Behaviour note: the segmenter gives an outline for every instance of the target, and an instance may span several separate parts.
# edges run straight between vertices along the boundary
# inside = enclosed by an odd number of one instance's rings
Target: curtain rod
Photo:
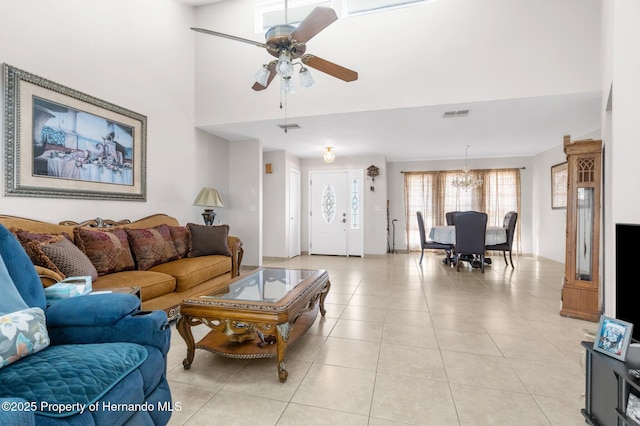
[[[511,168],[488,169],[471,169],[471,171],[478,170],[476,171],[487,170],[503,170],[514,169],[514,167],[509,167]],[[425,171],[401,171],[399,172],[403,174],[406,173],[424,173],[426,172]],[[433,170],[431,171],[426,171],[427,172],[431,172],[448,171],[456,171],[454,170]],[[517,169],[523,170],[527,168],[523,166],[515,169]]]

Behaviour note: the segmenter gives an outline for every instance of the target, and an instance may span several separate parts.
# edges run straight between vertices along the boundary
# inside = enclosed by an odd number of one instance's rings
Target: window
[[[270,28],[277,25],[281,25],[286,23],[296,25],[300,23],[303,19],[307,17],[314,8],[320,6],[333,8],[332,0],[309,0],[289,1],[288,7],[285,20],[284,0],[278,0],[256,5],[256,32],[261,33]]]
[[[322,199],[321,201],[323,218],[327,224],[331,224],[335,218],[336,212],[336,197],[334,188],[330,185],[326,185],[324,189],[322,195]]]
[[[427,232],[433,226],[446,225],[445,213],[451,211],[477,210],[488,213],[488,226],[502,226],[505,214],[510,211],[520,212],[520,169],[493,169],[491,170],[476,170],[471,172],[477,174],[483,181],[483,185],[479,188],[467,190],[458,189],[452,186],[452,182],[458,171],[405,172],[405,205],[407,245],[409,250],[416,250],[420,248],[420,238],[416,215],[416,211],[422,211]],[[519,228],[517,227],[515,241],[519,245]]]
[[[375,12],[400,7],[409,6],[428,3],[434,0],[342,0],[346,2],[346,13],[349,15],[364,13]]]
[[[352,179],[351,192],[351,229],[360,229],[360,204],[359,183],[359,179]]]

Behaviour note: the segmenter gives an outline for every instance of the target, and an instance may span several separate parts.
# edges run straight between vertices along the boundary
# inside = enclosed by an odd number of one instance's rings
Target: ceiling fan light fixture
[[[270,73],[268,66],[269,65],[263,65],[259,71],[255,74],[255,81],[259,84],[265,87],[267,86],[268,80]]]
[[[302,67],[299,73],[300,79],[300,86],[304,89],[312,87],[315,83],[314,79],[312,78],[311,74],[307,68],[303,67]]]
[[[281,89],[283,93],[288,95],[293,94],[295,93],[295,89],[292,79],[291,81],[291,77],[286,77],[288,78],[282,78],[281,87]]]
[[[334,161],[335,157],[335,155],[332,151],[332,147],[328,146],[323,154],[323,158],[326,163],[330,163]]]
[[[278,62],[276,66],[276,70],[279,75],[284,78],[288,78],[292,76],[294,70],[293,65],[291,62],[291,58],[289,52],[286,50],[284,50],[280,53]]]

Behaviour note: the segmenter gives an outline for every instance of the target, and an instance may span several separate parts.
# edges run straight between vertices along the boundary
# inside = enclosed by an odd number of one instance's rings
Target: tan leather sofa
[[[143,310],[164,310],[170,319],[175,319],[179,313],[179,305],[186,298],[206,293],[210,289],[220,286],[239,274],[243,255],[242,240],[233,236],[228,236],[228,245],[231,256],[219,255],[206,255],[195,257],[185,257],[155,265],[147,270],[127,270],[99,275],[93,283],[93,290],[106,290],[131,287],[139,287]],[[164,224],[172,227],[181,226],[175,218],[162,214],[156,214],[132,222],[128,220],[116,222],[99,219],[78,223],[68,221],[55,224],[19,217],[0,215],[0,222],[9,229],[45,234],[65,234],[74,237],[74,228],[81,226],[96,229],[148,229]],[[51,269],[35,265],[45,288],[64,278]]]

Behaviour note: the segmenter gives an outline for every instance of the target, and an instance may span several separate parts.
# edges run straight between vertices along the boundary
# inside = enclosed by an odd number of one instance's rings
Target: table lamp
[[[207,226],[213,225],[215,218],[216,214],[212,207],[224,207],[224,203],[216,189],[207,187],[203,187],[199,193],[193,205],[196,206],[202,206],[206,208],[202,214],[204,221]]]

